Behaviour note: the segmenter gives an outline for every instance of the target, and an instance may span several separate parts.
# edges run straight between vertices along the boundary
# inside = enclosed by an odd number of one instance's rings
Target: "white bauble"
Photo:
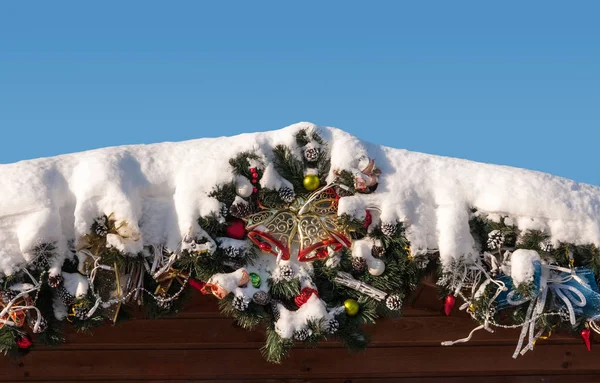
[[[237,195],[243,198],[245,198],[250,197],[253,191],[253,186],[249,180],[245,177],[241,176],[237,176],[236,179],[236,191]]]
[[[372,275],[377,276],[381,275],[385,270],[385,264],[382,260],[374,258],[367,260],[368,268],[369,273]]]

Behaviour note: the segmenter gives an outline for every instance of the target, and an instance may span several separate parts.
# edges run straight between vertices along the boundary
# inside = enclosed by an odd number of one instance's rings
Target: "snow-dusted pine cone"
[[[73,313],[75,316],[77,318],[81,320],[85,320],[87,316],[88,310],[89,312],[88,307],[87,307],[83,305],[78,305],[73,307]]]
[[[164,310],[170,310],[172,305],[173,305],[173,301],[171,300],[162,299],[158,299],[156,302],[159,308],[163,309]]]
[[[71,306],[73,302],[76,298],[70,293],[61,285],[56,290],[58,293],[58,295],[62,302],[67,306]]]
[[[398,295],[391,295],[386,298],[386,307],[390,310],[394,311],[399,310],[402,306],[402,300],[400,296]]]
[[[98,217],[92,225],[92,230],[95,234],[99,236],[104,237],[108,234],[108,217],[104,216],[100,217]]]
[[[27,318],[28,325],[32,330],[35,333],[40,333],[44,332],[47,328],[48,327],[48,323],[46,319],[42,317],[40,318],[40,322],[39,327],[37,331],[34,329],[37,318],[30,315],[28,315],[28,320]]]
[[[365,258],[361,257],[352,257],[352,267],[355,272],[360,273],[365,271],[367,267],[367,264]]]
[[[63,279],[62,275],[52,275],[48,277],[48,285],[53,288],[56,288],[62,284],[63,280]]]
[[[376,257],[380,257],[384,255],[385,253],[385,248],[381,246],[373,246],[372,249],[372,255]]]
[[[244,296],[235,296],[233,299],[232,304],[235,309],[239,311],[244,311],[248,308],[249,302]]]
[[[254,302],[262,306],[267,305],[271,300],[270,295],[266,292],[261,290],[254,292],[252,299]]]
[[[245,203],[236,203],[231,206],[230,211],[231,213],[234,217],[242,219],[246,217],[252,213],[252,210],[249,204]]]
[[[278,192],[280,197],[284,202],[289,203],[293,202],[295,198],[295,194],[293,190],[288,187],[284,187],[286,186],[280,188]]]
[[[294,277],[295,273],[293,269],[290,265],[284,264],[279,266],[279,274],[282,279],[287,281],[291,281]]]
[[[333,334],[337,332],[339,328],[339,321],[334,318],[329,320],[324,324],[324,330],[329,334]]]
[[[224,251],[227,256],[231,258],[237,258],[241,256],[242,255],[242,251],[240,248],[236,248],[236,247],[231,246],[226,248],[225,249]]]
[[[394,223],[383,223],[381,226],[381,230],[384,235],[388,237],[391,237],[395,235],[397,230],[397,225]]]
[[[305,341],[311,334],[310,330],[308,329],[300,329],[302,330],[298,330],[294,331],[293,335],[294,339],[298,340],[299,341]]]
[[[227,217],[229,210],[226,204],[222,203],[220,203],[220,215],[223,217]]]
[[[544,252],[551,252],[554,250],[554,246],[553,245],[549,240],[543,240],[545,241],[541,241],[539,244],[540,249]]]
[[[488,234],[487,247],[491,250],[495,250],[501,248],[505,241],[505,237],[503,233],[499,230],[493,230]]]
[[[313,162],[317,161],[319,156],[320,152],[318,148],[310,147],[306,149],[305,148],[304,155],[305,159],[309,162]]]
[[[17,296],[17,294],[15,291],[11,290],[4,290],[0,292],[0,297],[4,303],[8,303],[9,302]]]

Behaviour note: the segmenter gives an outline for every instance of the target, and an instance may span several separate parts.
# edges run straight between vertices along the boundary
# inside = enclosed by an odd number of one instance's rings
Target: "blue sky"
[[[600,26],[600,2],[511,1],[499,2],[466,1],[378,2],[327,1],[277,2],[126,1],[84,2],[3,2],[0,6],[0,163],[115,145],[179,140],[275,129],[303,120],[338,127],[370,141],[400,148],[544,171],[600,186]]]

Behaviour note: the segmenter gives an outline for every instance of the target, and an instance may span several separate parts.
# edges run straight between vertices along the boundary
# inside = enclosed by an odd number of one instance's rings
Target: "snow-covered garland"
[[[406,295],[415,288],[422,270],[412,259],[402,224],[398,222],[381,223],[377,208],[368,209],[361,219],[347,215],[338,215],[338,201],[343,196],[375,192],[380,173],[372,159],[361,158],[357,169],[336,169],[329,184],[330,160],[327,145],[316,131],[302,130],[296,134],[296,147],[275,146],[271,158],[262,158],[254,152],[243,152],[230,160],[234,177],[230,183],[216,186],[210,196],[221,202],[221,211],[199,218],[197,227],[186,235],[177,249],[155,246],[146,248],[136,255],[122,252],[125,242],[140,240],[139,235],[112,216],[97,217],[88,234],[71,243],[71,255],[63,263],[53,244],[44,244],[34,251],[36,258],[27,268],[1,281],[0,348],[6,352],[24,352],[32,345],[29,333],[40,334],[36,341],[47,344],[62,343],[61,326],[65,319],[82,331],[107,322],[117,322],[131,304],[143,305],[149,317],[177,312],[188,285],[219,298],[221,311],[234,317],[241,326],[250,329],[262,325],[267,329],[267,340],[263,353],[269,361],[280,362],[295,341],[313,344],[331,335],[337,336],[351,349],[363,349],[368,341],[360,327],[382,315],[398,315]]]
[[[479,330],[494,332],[494,328],[520,328],[521,332],[513,358],[532,350],[539,339],[545,339],[553,333],[566,331],[580,333],[589,352],[591,346],[590,339],[592,330],[600,334],[600,328],[596,322],[600,320],[600,295],[598,291],[598,278],[600,274],[600,252],[595,245],[576,245],[565,243],[553,244],[547,234],[532,230],[520,231],[513,225],[509,217],[494,217],[490,219],[474,211],[470,222],[472,234],[481,248],[481,253],[475,262],[465,262],[463,258],[456,260],[443,270],[437,284],[448,293],[445,299],[445,313],[449,316],[458,295],[464,302],[459,309],[465,310],[479,323],[466,338],[441,343],[446,346],[469,341],[474,333]]]
[[[267,360],[280,363],[295,342],[313,344],[334,335],[352,349],[361,349],[368,343],[360,325],[374,322],[379,315],[398,315],[405,297],[414,289],[433,251],[413,257],[402,222],[381,222],[378,206],[368,207],[359,217],[338,213],[339,198],[360,194],[376,193],[380,172],[371,158],[359,158],[357,169],[331,169],[327,144],[315,130],[303,129],[295,135],[295,147],[276,146],[268,157],[246,151],[229,160],[233,176],[230,183],[216,185],[209,196],[220,202],[220,210],[198,219],[198,225],[190,230],[176,249],[150,245],[137,254],[126,253],[127,244],[139,240],[141,236],[114,215],[97,217],[87,234],[70,243],[70,256],[65,258],[54,243],[44,243],[32,251],[34,257],[27,267],[0,280],[0,349],[6,353],[24,353],[32,346],[32,333],[40,344],[61,344],[61,329],[65,320],[80,330],[123,319],[130,305],[143,305],[149,318],[178,312],[184,298],[193,288],[218,297],[221,311],[234,317],[244,328],[266,327],[267,337],[263,352]],[[494,327],[522,328],[515,357],[534,347],[536,340],[562,328],[580,332],[589,348],[591,330],[599,332],[600,304],[596,277],[600,275],[600,253],[596,247],[554,242],[542,232],[517,230],[508,217],[493,217],[473,211],[470,229],[481,251],[477,258],[469,254],[440,267],[439,287],[445,292],[445,314],[450,314],[457,296],[465,300],[463,306],[479,324],[467,338],[445,342],[445,346],[469,340],[473,332],[480,329],[492,331]]]

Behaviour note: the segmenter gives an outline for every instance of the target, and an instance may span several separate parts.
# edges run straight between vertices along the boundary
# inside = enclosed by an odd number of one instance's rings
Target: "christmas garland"
[[[312,345],[334,336],[352,350],[363,349],[369,341],[360,327],[382,316],[398,316],[404,299],[415,288],[434,251],[413,257],[402,222],[382,222],[376,205],[354,215],[339,212],[340,198],[377,192],[379,177],[383,176],[371,158],[360,158],[356,169],[330,169],[330,154],[325,140],[313,129],[298,130],[293,147],[278,145],[266,156],[246,151],[230,159],[232,181],[215,186],[209,196],[218,202],[219,209],[198,219],[198,225],[189,231],[175,250],[156,243],[135,254],[125,252],[124,242],[141,240],[139,235],[115,215],[97,217],[87,234],[72,241],[66,251],[49,242],[32,249],[33,259],[24,269],[0,280],[0,350],[17,356],[30,350],[34,333],[36,342],[53,345],[63,343],[62,328],[65,321],[82,331],[127,317],[128,306],[143,305],[149,318],[178,313],[186,295],[195,290],[218,297],[220,311],[248,329],[266,328],[266,344],[261,350],[268,361],[280,363],[294,344]],[[521,327],[522,331],[515,356],[533,348],[536,340],[562,328],[580,332],[588,344],[600,313],[600,297],[595,276],[600,275],[600,253],[594,245],[552,244],[547,234],[536,231],[519,231],[506,216],[495,220],[473,210],[470,229],[481,250],[440,266],[439,285],[444,294],[446,315],[450,314],[457,296],[464,300],[462,307],[480,324],[467,338],[442,343],[448,345],[468,341],[477,329],[492,331],[494,327]]]

